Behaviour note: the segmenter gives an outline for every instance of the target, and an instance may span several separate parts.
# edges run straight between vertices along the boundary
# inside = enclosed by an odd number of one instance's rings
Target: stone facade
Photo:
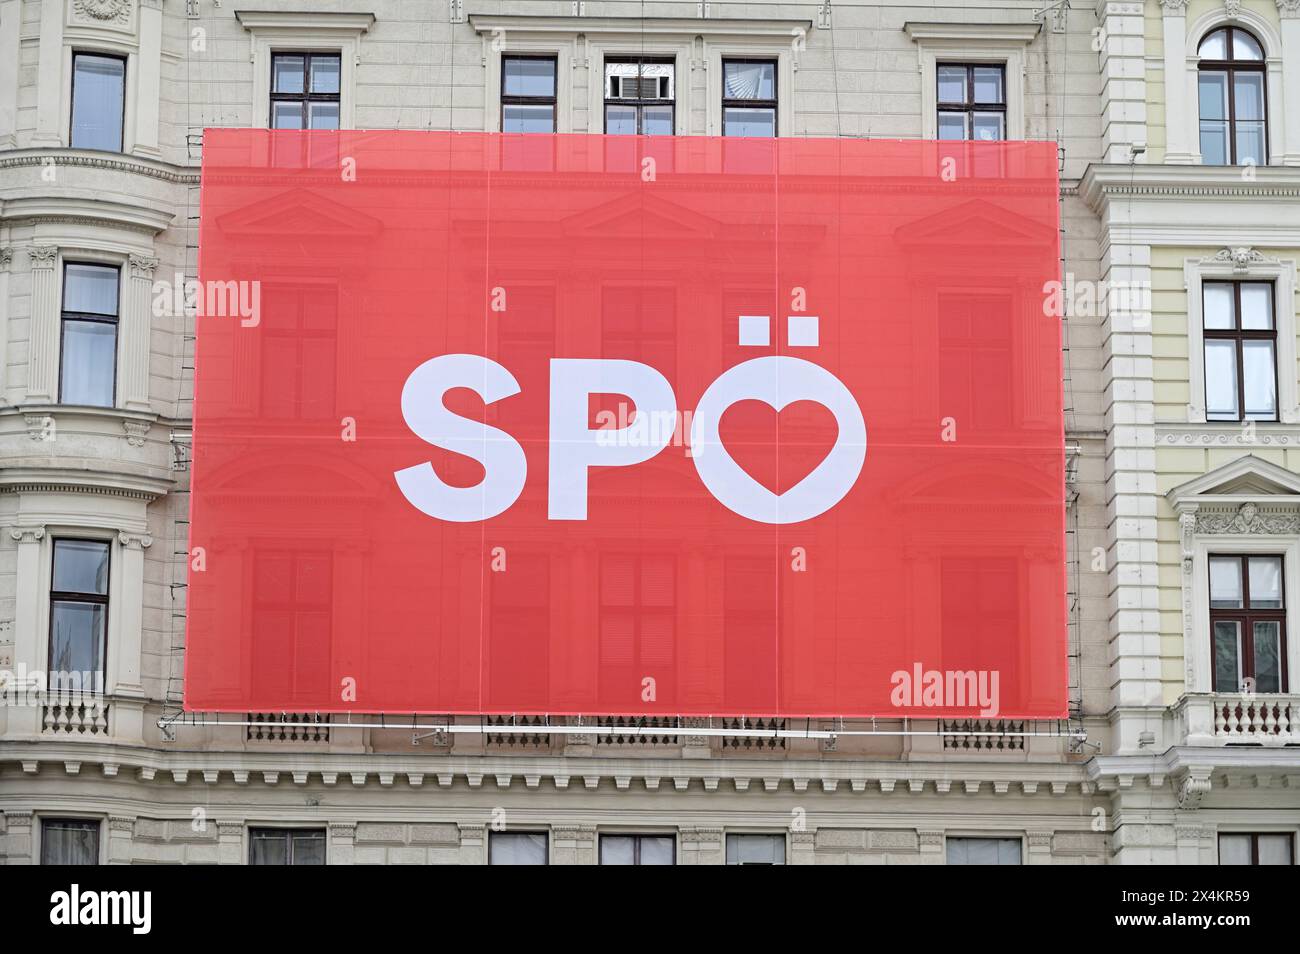
[[[1205,562],[1210,551],[1290,554],[1300,546],[1300,433],[1295,270],[1300,254],[1300,10],[1294,0],[1109,0],[1078,4],[999,0],[943,7],[904,3],[648,0],[642,5],[599,0],[330,0],[317,4],[256,0],[243,7],[206,0],[0,0],[0,606],[0,670],[45,668],[52,540],[69,534],[109,541],[112,551],[106,697],[0,706],[0,863],[39,862],[43,820],[72,817],[96,822],[101,862],[247,863],[255,828],[322,832],[327,863],[487,863],[494,834],[541,832],[551,863],[596,864],[603,834],[669,834],[679,863],[723,864],[735,835],[780,835],[787,863],[944,863],[955,838],[1013,838],[1023,863],[1216,863],[1225,832],[1291,833],[1300,829],[1300,695],[1284,692],[1253,700],[1211,691]],[[340,119],[345,128],[498,129],[501,52],[556,54],[558,131],[600,131],[603,57],[644,52],[676,60],[678,134],[719,134],[721,56],[760,55],[777,60],[780,135],[932,138],[936,63],[951,61],[1005,64],[1008,136],[1060,143],[1063,270],[1077,288],[1146,288],[1150,300],[1068,308],[1065,318],[1072,719],[1067,726],[1032,725],[988,743],[929,724],[836,725],[834,738],[725,737],[719,723],[693,719],[651,740],[495,726],[495,734],[394,726],[286,724],[277,716],[222,725],[180,718],[193,319],[150,311],[152,282],[196,273],[199,169],[204,127],[267,125],[270,54],[279,48],[342,53]],[[1205,421],[1198,284],[1219,277],[1273,281],[1278,298],[1279,421],[1252,426]],[[1196,56],[1201,37],[1223,23],[1248,28],[1265,49],[1269,159],[1258,166],[1205,166],[1197,142]],[[61,262],[70,257],[121,266],[116,407],[59,405]],[[69,148],[73,53],[122,56],[126,77],[120,153]],[[1300,634],[1290,625],[1290,679],[1300,678]],[[1286,562],[1287,590],[1300,596],[1300,553]],[[1060,730],[1086,730],[1083,745]]]

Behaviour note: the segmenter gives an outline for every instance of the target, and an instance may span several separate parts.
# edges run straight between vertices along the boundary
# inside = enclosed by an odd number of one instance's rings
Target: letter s
[[[500,515],[517,500],[526,482],[527,462],[520,444],[511,436],[498,428],[451,413],[442,402],[446,391],[460,386],[475,391],[487,405],[520,392],[519,383],[505,367],[485,357],[468,354],[449,354],[430,359],[415,369],[404,384],[401,399],[402,414],[409,428],[424,442],[473,458],[485,468],[485,478],[475,487],[454,487],[442,482],[429,461],[394,472],[397,483],[406,500],[428,516],[455,522],[474,522]]]

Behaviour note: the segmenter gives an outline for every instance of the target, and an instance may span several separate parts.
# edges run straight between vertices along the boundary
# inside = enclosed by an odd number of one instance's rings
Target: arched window
[[[1267,158],[1265,71],[1264,54],[1260,43],[1251,33],[1239,27],[1232,26],[1218,29],[1206,35],[1199,45],[1199,113],[1200,149],[1205,165],[1265,165]]]

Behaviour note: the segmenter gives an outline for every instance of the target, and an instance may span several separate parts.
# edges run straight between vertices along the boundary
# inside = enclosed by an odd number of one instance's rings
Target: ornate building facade
[[[1295,863],[1300,818],[1300,456],[1296,265],[1300,255],[1300,4],[1295,0],[993,0],[966,4],[657,0],[323,0],[309,13],[283,0],[0,0],[0,672],[0,861],[113,863]],[[1060,151],[1071,717],[1058,723],[671,719],[639,728],[617,719],[329,719],[306,712],[214,717],[181,713],[194,318],[159,293],[195,274],[203,129],[224,126],[1055,140]],[[36,692],[35,674],[62,668],[93,672],[92,685]]]

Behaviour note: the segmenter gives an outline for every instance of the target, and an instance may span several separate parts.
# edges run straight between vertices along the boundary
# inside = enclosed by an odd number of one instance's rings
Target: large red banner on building
[[[186,702],[189,710],[480,713],[1062,717],[1066,706],[1062,386],[1059,321],[1044,311],[1044,288],[1058,276],[1057,151],[1051,144],[365,132],[307,133],[209,129],[204,137],[199,282],[186,290],[198,305]]]

